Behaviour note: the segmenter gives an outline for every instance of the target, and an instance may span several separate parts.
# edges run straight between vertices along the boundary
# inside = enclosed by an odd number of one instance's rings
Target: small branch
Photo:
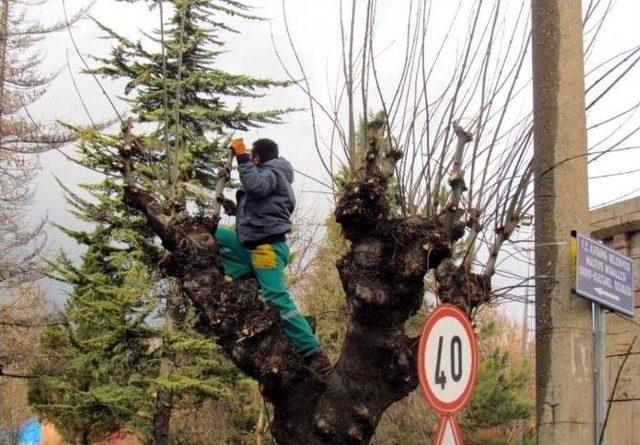
[[[71,81],[77,96],[92,126],[97,126],[92,116],[82,95],[78,85],[75,78],[69,59],[68,50],[65,55],[66,55],[66,59],[67,65],[68,70]]]
[[[632,341],[618,369],[608,404],[606,413],[604,421],[598,443],[598,445],[602,445],[611,410],[616,390],[619,383],[620,377],[637,339],[637,336],[635,336]]]
[[[4,371],[0,365],[0,377],[4,377],[20,379],[35,379],[41,377],[37,375],[25,374],[18,374],[7,372]]]
[[[96,74],[92,72],[89,66],[81,52],[78,46],[72,31],[71,26],[72,21],[70,21],[67,13],[66,4],[66,0],[62,0],[62,4],[66,27],[76,54],[77,54],[86,70],[90,74],[109,103],[112,109],[120,121],[123,121],[123,117],[118,110],[113,100],[104,87],[98,78]]]
[[[496,227],[495,234],[495,238],[493,243],[489,249],[489,257],[485,266],[484,275],[489,278],[495,274],[498,255],[504,243],[509,240],[521,221],[523,214],[524,200],[526,197],[527,190],[532,174],[532,169],[530,164],[512,196],[510,204],[505,214],[503,223],[500,227]]]
[[[131,143],[132,139],[131,131],[133,127],[133,121],[132,117],[128,117],[127,120],[122,122],[121,128],[123,136],[123,143],[119,150],[120,155],[123,163],[122,166],[122,171],[124,182],[127,187],[134,187],[133,172],[132,147]]]
[[[332,186],[336,184],[332,169],[325,159],[321,150],[318,124],[318,120],[316,114],[316,106],[332,121],[334,129],[340,129],[339,120],[333,119],[331,114],[314,96],[303,64],[295,44],[289,28],[289,23],[287,18],[285,0],[282,0],[282,13],[286,34],[290,48],[295,58],[297,66],[301,73],[303,79],[297,79],[288,69],[277,48],[272,29],[271,36],[272,43],[278,62],[289,78],[305,95],[309,102],[309,111],[313,131],[314,147],[324,169],[332,180]]]
[[[221,167],[215,187],[214,191],[214,195],[216,198],[213,203],[212,213],[214,218],[219,218],[222,205],[222,202],[217,198],[223,195],[224,190],[231,176],[231,171],[233,160],[233,153],[230,152],[227,157],[223,166]]]
[[[451,174],[449,180],[449,184],[451,187],[451,193],[444,211],[444,219],[443,224],[446,231],[452,234],[454,223],[460,218],[458,211],[462,193],[467,190],[464,178],[464,172],[462,169],[462,163],[465,145],[473,140],[473,136],[462,128],[456,120],[452,124],[453,129],[457,137],[457,144],[453,159],[453,165]]]

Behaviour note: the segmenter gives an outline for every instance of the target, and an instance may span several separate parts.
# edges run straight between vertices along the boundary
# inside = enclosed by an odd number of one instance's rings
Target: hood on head
[[[293,168],[289,162],[284,158],[280,157],[275,159],[270,160],[262,164],[261,167],[270,169],[275,170],[283,174],[286,179],[291,183],[293,183],[294,177],[294,173]]]

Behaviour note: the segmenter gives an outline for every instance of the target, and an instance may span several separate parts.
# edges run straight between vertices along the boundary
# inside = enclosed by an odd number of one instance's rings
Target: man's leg
[[[257,279],[260,284],[265,300],[276,308],[283,322],[283,331],[293,343],[297,352],[303,357],[308,357],[320,352],[319,343],[306,320],[299,312],[289,293],[285,283],[284,269],[289,260],[289,250],[285,242],[266,244],[261,245],[251,251],[251,260]]]
[[[215,235],[220,249],[221,256],[220,260],[225,274],[233,279],[238,279],[249,275],[253,273],[253,268],[251,262],[251,258],[247,250],[242,246],[235,229],[225,226],[219,226],[216,231]]]

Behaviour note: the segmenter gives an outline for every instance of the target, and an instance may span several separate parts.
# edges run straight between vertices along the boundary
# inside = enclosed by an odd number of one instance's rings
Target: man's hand
[[[226,198],[222,195],[218,195],[216,199],[220,203],[221,203],[225,214],[229,216],[235,216],[237,213],[237,206],[235,202],[231,200]]]
[[[240,155],[246,154],[246,147],[242,138],[237,138],[233,140],[230,142],[229,147],[233,152],[236,157]]]

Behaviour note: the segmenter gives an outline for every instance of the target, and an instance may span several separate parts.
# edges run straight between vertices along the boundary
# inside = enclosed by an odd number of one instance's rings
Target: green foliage
[[[45,372],[46,376],[32,382],[29,389],[29,401],[40,416],[56,425],[59,431],[69,440],[95,440],[125,425],[133,426],[142,421],[152,408],[148,394],[150,377],[157,371],[150,348],[150,341],[156,335],[153,329],[144,322],[154,307],[141,304],[150,285],[148,271],[141,263],[133,261],[125,263],[122,250],[110,246],[103,227],[99,225],[85,240],[88,248],[83,256],[81,267],[77,268],[63,255],[53,265],[57,278],[74,286],[64,311],[67,319],[63,325],[45,328],[41,339],[43,356],[42,363],[35,364],[39,373]]]
[[[249,7],[237,1],[213,0],[167,0],[171,16],[164,30],[165,66],[161,50],[150,51],[141,43],[128,40],[106,26],[99,24],[105,33],[118,40],[110,58],[97,58],[102,65],[91,72],[126,82],[124,92],[138,121],[152,123],[154,128],[142,136],[148,150],[135,166],[145,182],[147,188],[157,191],[160,196],[166,195],[166,189],[158,188],[157,180],[166,183],[168,176],[167,167],[173,156],[178,168],[178,195],[193,200],[200,212],[206,212],[207,203],[183,186],[189,183],[211,190],[217,180],[219,168],[228,154],[227,143],[233,132],[280,122],[281,116],[289,110],[246,111],[239,100],[261,98],[271,87],[288,85],[288,83],[223,71],[216,66],[216,59],[223,51],[224,44],[220,34],[237,32],[224,23],[232,17],[256,20]],[[157,42],[162,42],[162,35],[158,29],[150,37]]]
[[[498,349],[487,356],[483,357],[479,366],[477,383],[474,388],[474,394],[470,403],[465,412],[465,418],[464,426],[467,431],[474,431],[480,429],[496,427],[515,420],[527,419],[532,415],[533,402],[531,398],[527,396],[526,390],[532,375],[531,370],[528,365],[522,369],[518,369],[514,366],[506,353]]]
[[[520,327],[505,316],[494,313],[489,313],[479,320],[480,330],[478,335],[481,353],[477,379],[472,398],[461,419],[461,426],[468,437],[475,438],[477,432],[493,432],[488,435],[491,441],[483,440],[470,441],[474,443],[509,444],[507,431],[509,426],[513,427],[517,421],[529,421],[533,415],[534,401],[532,392],[533,368],[527,357],[520,356]]]

